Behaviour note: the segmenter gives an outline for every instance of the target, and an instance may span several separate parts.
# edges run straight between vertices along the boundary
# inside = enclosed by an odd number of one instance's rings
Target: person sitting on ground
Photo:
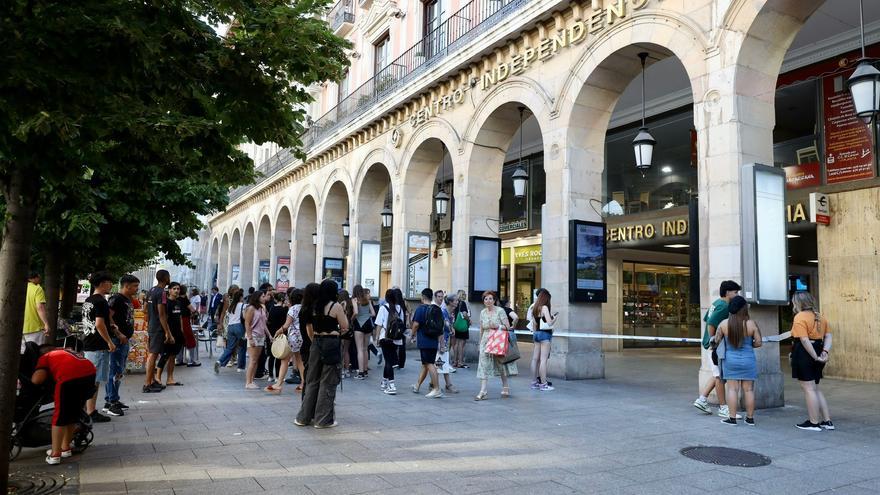
[[[58,349],[50,345],[41,345],[40,350],[41,355],[31,378],[33,385],[40,385],[49,380],[54,381],[54,411],[51,430],[52,446],[47,452],[46,463],[52,465],[61,464],[61,459],[72,456],[71,443],[75,432],[75,428],[87,401],[96,390],[96,368],[91,362],[81,355],[67,349]]]

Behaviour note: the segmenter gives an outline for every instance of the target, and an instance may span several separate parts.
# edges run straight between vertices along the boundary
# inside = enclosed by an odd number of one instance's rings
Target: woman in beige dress
[[[497,329],[509,330],[510,326],[508,319],[502,308],[496,306],[497,297],[493,291],[485,291],[482,297],[485,308],[480,313],[480,329],[479,360],[477,371],[477,376],[481,381],[481,390],[474,400],[481,401],[488,397],[488,381],[490,377],[500,376],[502,383],[501,398],[510,398],[508,382],[507,369],[498,358],[485,352],[488,338],[490,331]]]

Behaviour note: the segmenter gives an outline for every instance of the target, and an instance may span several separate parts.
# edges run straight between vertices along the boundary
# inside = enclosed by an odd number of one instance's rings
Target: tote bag
[[[506,330],[498,329],[494,329],[489,332],[486,343],[485,352],[490,355],[498,357],[504,357],[507,353],[509,349],[509,344],[508,333]]]
[[[281,334],[273,340],[271,348],[272,355],[277,359],[282,361],[290,358],[293,353],[290,347],[287,336],[283,334]]]

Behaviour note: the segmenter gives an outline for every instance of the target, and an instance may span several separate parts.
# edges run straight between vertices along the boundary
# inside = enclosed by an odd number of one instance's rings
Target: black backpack
[[[388,304],[384,305],[384,306],[388,312],[388,317],[386,331],[386,338],[392,340],[400,340],[404,338],[406,328],[405,323],[399,316],[397,311],[392,309]]]
[[[442,309],[435,305],[431,304],[428,308],[427,312],[425,325],[423,331],[425,336],[429,338],[436,339],[443,335],[445,322],[442,313]]]

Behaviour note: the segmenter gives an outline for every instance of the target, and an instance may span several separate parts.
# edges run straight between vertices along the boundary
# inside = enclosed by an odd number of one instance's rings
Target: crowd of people
[[[522,317],[492,291],[483,292],[480,316],[474,323],[464,290],[448,295],[442,290],[423,289],[419,306],[411,310],[398,287],[388,289],[378,301],[360,284],[349,294],[330,279],[279,292],[268,283],[247,292],[233,284],[224,295],[215,287],[205,296],[172,281],[166,269],[157,271],[155,287],[143,294],[138,278],[128,274],[118,280],[118,293],[110,294],[116,279],[107,272],[94,273],[90,281],[94,290],[82,306],[82,354],[43,342],[48,330],[46,302],[38,274],[30,273],[21,350],[28,341],[40,346],[41,357],[33,377],[34,384],[54,379],[57,414],[53,417],[52,444],[45,462],[55,465],[70,454],[72,411],[85,411],[94,423],[110,421],[110,416],[123,416],[129,407],[121,401],[120,390],[134,328],[134,311],[146,307],[148,346],[143,394],[185,385],[174,377],[175,366],[199,366],[197,344],[192,325],[204,325],[221,339],[224,349],[212,367],[218,375],[224,367],[234,367],[244,375],[244,389],[280,394],[285,383],[297,383],[302,402],[294,424],[326,429],[338,425],[334,407],[336,390],[342,379],[366,380],[369,376],[371,354],[383,368],[379,388],[385,396],[399,393],[394,374],[406,366],[408,341],[418,349],[420,368],[411,392],[420,393],[423,382],[428,381],[427,399],[458,393],[451,374],[468,366],[465,347],[473,323],[480,327],[476,375],[481,385],[473,400],[488,400],[490,380],[501,378],[500,398],[511,398],[509,376],[517,375],[519,354],[514,330]],[[718,298],[705,314],[704,348],[711,349],[713,378],[701,391],[693,405],[704,413],[713,414],[707,398],[714,388],[719,401],[718,413],[724,424],[737,425],[742,395],[746,425],[755,426],[754,385],[758,371],[754,348],[762,346],[762,335],[736,282],[724,281]],[[796,292],[792,299],[793,312],[791,368],[805,395],[808,418],[796,428],[813,431],[834,430],[825,397],[818,386],[831,351],[832,333],[809,292]],[[533,336],[533,353],[530,365],[532,390],[553,391],[547,368],[557,313],[552,310],[550,291],[537,289],[534,302],[523,315]],[[71,383],[81,384],[84,380],[95,386],[72,391]],[[104,406],[98,411],[98,394],[104,384]],[[255,381],[268,376],[270,383],[263,388]],[[504,352],[495,350],[501,338]]]

